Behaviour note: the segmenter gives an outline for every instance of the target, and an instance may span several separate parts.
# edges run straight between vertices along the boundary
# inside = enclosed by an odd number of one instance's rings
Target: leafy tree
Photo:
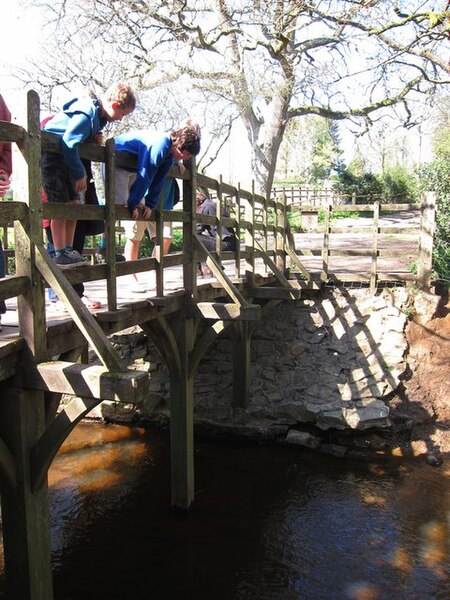
[[[344,168],[339,173],[335,179],[333,188],[350,199],[355,194],[356,198],[356,202],[365,204],[371,201],[382,198],[383,192],[383,186],[380,178],[370,172],[365,172],[359,173],[359,170],[354,171],[350,168]]]
[[[313,145],[310,175],[310,181],[315,183],[329,179],[332,173],[338,171],[341,166],[341,151],[339,147],[339,137],[337,124],[329,119],[318,119]]]
[[[400,165],[391,166],[385,167],[382,176],[383,196],[387,201],[397,203],[414,201],[417,196],[417,180],[414,174],[410,172],[404,167]]]
[[[435,157],[432,162],[421,170],[420,177],[423,191],[435,191],[437,196],[436,213],[436,227],[433,251],[433,266],[439,277],[446,280],[447,284],[450,284],[450,126],[448,114],[446,127],[439,127],[436,133],[434,147]]]
[[[410,125],[415,118],[410,107],[410,99],[417,101],[448,79],[449,73],[448,0],[268,0],[27,0],[32,4],[45,7],[56,26],[53,33],[44,33],[50,44],[47,60],[41,65],[39,81],[66,85],[80,74],[80,65],[85,65],[85,76],[103,86],[106,76],[119,75],[135,81],[138,88],[156,91],[161,84],[169,98],[171,81],[179,104],[185,104],[193,91],[199,90],[209,98],[214,97],[218,114],[240,118],[246,129],[252,152],[252,165],[259,190],[271,189],[281,142],[290,120],[307,115],[315,115],[334,120],[350,119],[370,125],[372,115],[381,109],[396,106],[405,123]],[[166,111],[169,103],[161,102],[161,110]]]

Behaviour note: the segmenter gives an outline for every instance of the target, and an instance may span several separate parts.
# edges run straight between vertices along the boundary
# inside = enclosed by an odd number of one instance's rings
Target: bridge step
[[[206,319],[221,320],[239,320],[252,321],[259,320],[261,315],[261,309],[260,305],[231,303],[218,303],[200,302],[193,305],[195,308],[202,317]]]
[[[138,403],[142,401],[145,394],[148,390],[148,373],[141,371],[112,372],[102,365],[91,365],[59,361],[42,362],[25,374],[23,385],[26,388],[78,396],[84,398],[92,398],[102,400],[117,400],[127,402]]]

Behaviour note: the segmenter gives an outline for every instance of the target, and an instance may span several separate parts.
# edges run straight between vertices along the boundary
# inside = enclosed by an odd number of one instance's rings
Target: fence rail
[[[285,197],[286,201],[289,206],[311,206],[315,208],[328,206],[330,204],[334,206],[352,204],[352,205],[365,203],[370,205],[374,202],[386,203],[394,200],[397,202],[407,202],[408,198],[407,194],[403,193],[388,197],[384,194],[370,193],[364,194],[359,192],[345,193],[336,190],[332,187],[326,187],[322,188],[309,185],[276,185],[272,187],[271,197],[275,198],[281,196]]]

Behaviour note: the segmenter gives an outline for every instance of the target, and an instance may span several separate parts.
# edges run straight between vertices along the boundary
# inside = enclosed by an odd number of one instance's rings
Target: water
[[[160,600],[182,598],[201,600],[447,600],[450,596],[449,538],[450,516],[450,466],[434,469],[420,462],[371,465],[324,457],[296,449],[242,445],[222,445],[200,442],[196,446],[196,501],[187,516],[170,510],[169,448],[167,435],[154,431],[81,423],[67,441],[50,472],[50,497],[55,596],[57,600],[106,599]]]

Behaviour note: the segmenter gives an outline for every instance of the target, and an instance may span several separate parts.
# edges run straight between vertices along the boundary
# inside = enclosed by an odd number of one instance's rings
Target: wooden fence
[[[368,283],[373,292],[380,282],[397,282],[414,281],[423,286],[429,286],[432,273],[432,255],[435,213],[435,193],[424,193],[420,204],[382,204],[377,201],[371,204],[361,205],[329,205],[319,209],[313,206],[303,205],[289,206],[289,219],[301,233],[296,234],[296,249],[305,268],[312,273],[319,272],[321,281],[363,281]],[[352,217],[349,223],[345,216],[347,212]],[[355,218],[356,212],[359,218]]]
[[[336,206],[344,204],[370,204],[374,202],[387,203],[409,203],[407,195],[402,193],[388,198],[382,194],[342,193],[329,186],[324,188],[310,185],[273,185],[271,196],[274,198],[279,197],[284,197],[288,206],[298,207],[307,206],[318,208],[331,205]]]

